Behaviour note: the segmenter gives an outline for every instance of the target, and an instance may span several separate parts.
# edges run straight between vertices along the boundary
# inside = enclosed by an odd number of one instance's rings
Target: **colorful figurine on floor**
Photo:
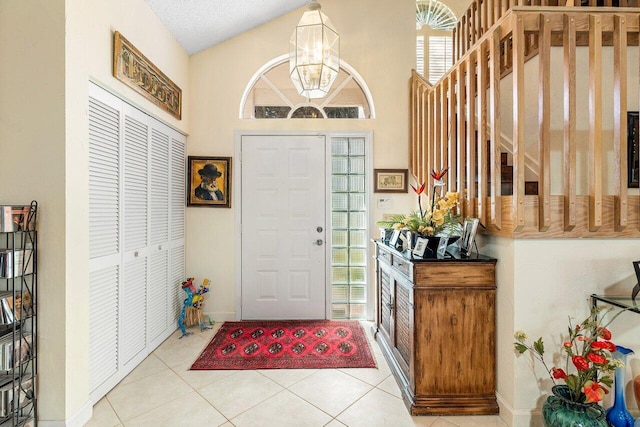
[[[179,338],[192,334],[187,332],[185,326],[185,319],[188,326],[199,324],[201,331],[212,328],[205,325],[204,320],[204,316],[202,312],[202,308],[204,301],[203,294],[209,292],[210,279],[204,279],[202,284],[198,290],[193,283],[194,278],[187,278],[187,280],[182,283],[182,288],[188,296],[184,301],[182,309],[178,321],[178,325],[182,332],[182,336]],[[213,325],[213,323],[209,318],[209,323]]]

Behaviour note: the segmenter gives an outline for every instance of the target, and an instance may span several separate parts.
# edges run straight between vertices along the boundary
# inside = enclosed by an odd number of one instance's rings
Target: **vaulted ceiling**
[[[310,0],[146,0],[150,7],[173,35],[186,52],[191,55],[260,25],[266,22],[307,4]]]

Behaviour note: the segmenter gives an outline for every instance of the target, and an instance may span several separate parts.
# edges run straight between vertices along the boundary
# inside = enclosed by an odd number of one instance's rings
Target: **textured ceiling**
[[[146,0],[150,7],[173,35],[186,52],[191,55],[257,26],[309,3],[309,0]]]

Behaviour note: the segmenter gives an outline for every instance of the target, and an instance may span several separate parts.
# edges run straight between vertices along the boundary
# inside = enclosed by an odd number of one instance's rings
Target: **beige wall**
[[[552,383],[541,364],[532,365],[528,357],[515,357],[513,334],[517,330],[524,330],[532,341],[541,336],[545,343],[546,361],[552,366],[560,354],[561,338],[566,332],[569,316],[580,322],[589,315],[590,294],[629,295],[636,280],[632,264],[640,250],[640,242],[636,239],[527,239],[514,240],[492,237],[481,238],[480,251],[498,258],[497,271],[497,349],[498,383],[497,394],[501,409],[501,417],[511,426],[542,426],[539,416],[541,405],[549,394]],[[640,351],[637,338],[640,334],[640,315],[629,313],[618,318],[610,325],[614,343]],[[640,356],[636,355],[629,358],[627,380],[640,374]],[[638,415],[632,393],[627,386],[627,407]],[[603,403],[606,408],[612,405],[611,392]]]
[[[39,318],[38,399],[39,417],[45,425],[82,425],[82,420],[91,414],[91,404],[88,400],[88,300],[87,137],[88,133],[87,110],[88,82],[91,78],[182,131],[188,130],[188,58],[143,0],[0,0],[0,94],[0,203],[26,203],[35,198],[39,203]],[[183,121],[177,121],[111,77],[112,30],[119,30],[167,75],[183,89]]]
[[[321,9],[330,18],[340,35],[341,58],[354,68],[363,78],[371,91],[376,109],[376,120],[240,120],[238,116],[241,98],[247,84],[256,71],[268,61],[288,52],[290,36],[305,8],[300,9],[195,55],[190,58],[190,86],[197,89],[192,92],[190,109],[192,113],[188,149],[188,155],[234,156],[234,132],[244,130],[318,130],[373,131],[375,168],[407,168],[408,114],[409,109],[408,84],[411,69],[415,63],[415,32],[414,1],[356,0],[352,1],[324,0]],[[236,197],[230,209],[216,209],[197,207],[187,208],[187,274],[199,278],[207,277],[212,280],[212,292],[208,294],[205,309],[212,317],[219,319],[235,319],[235,248],[234,213],[238,205]],[[401,212],[409,209],[406,196],[394,197],[395,207]],[[234,158],[234,168],[239,166]]]
[[[65,348],[68,338],[64,332],[65,326],[65,308],[66,288],[65,243],[66,239],[65,200],[65,87],[64,83],[65,63],[64,0],[32,0],[26,1],[0,0],[0,116],[0,204],[27,204],[34,199],[39,202],[38,226],[43,231],[39,234],[38,321],[39,366],[42,373],[38,380],[39,389],[53,391],[46,394],[41,393],[43,411],[60,418],[64,417],[65,399],[64,387],[59,386],[65,381]]]

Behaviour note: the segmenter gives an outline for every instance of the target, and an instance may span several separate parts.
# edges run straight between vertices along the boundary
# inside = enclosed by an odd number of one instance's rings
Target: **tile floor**
[[[253,427],[316,426],[339,427],[375,426],[488,427],[506,427],[498,416],[411,417],[401,399],[399,389],[378,346],[370,331],[371,323],[363,322],[379,368],[335,369],[228,371],[189,371],[189,367],[220,326],[217,322],[213,329],[203,332],[195,328],[192,335],[179,340],[179,331],[173,334],[99,402],[93,407],[93,417],[85,427],[116,427],[145,426],[152,427],[249,426]]]

